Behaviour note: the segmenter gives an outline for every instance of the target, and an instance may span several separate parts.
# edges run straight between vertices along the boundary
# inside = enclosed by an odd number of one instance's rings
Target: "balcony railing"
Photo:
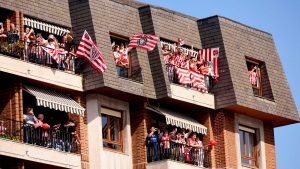
[[[80,146],[78,140],[77,133],[74,133],[61,131],[57,128],[49,128],[45,129],[41,127],[34,128],[34,125],[26,124],[22,122],[9,119],[0,119],[0,139],[5,139],[18,142],[22,142],[27,144],[31,144],[37,146],[39,146],[58,151],[80,154]]]
[[[46,48],[47,47],[37,44],[25,44],[22,41],[10,42],[5,39],[0,39],[0,53],[6,55],[33,63],[53,68],[63,71],[66,71],[78,74],[82,73],[81,72],[81,68],[80,68],[83,63],[82,59],[77,58],[74,54],[75,53],[67,52],[66,51],[61,54],[58,54],[58,60],[60,60],[60,63],[57,63],[46,51],[42,49],[42,47]]]
[[[176,161],[184,163],[190,164],[201,167],[208,167],[210,163],[210,153],[209,149],[192,147],[185,144],[176,143],[172,141],[170,141],[170,147],[168,148],[164,147],[158,143],[149,143],[147,147],[147,159],[149,163],[151,162],[163,160],[167,159]]]

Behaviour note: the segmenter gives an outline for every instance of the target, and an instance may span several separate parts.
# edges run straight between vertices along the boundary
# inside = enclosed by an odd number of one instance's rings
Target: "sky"
[[[240,1],[234,0],[211,0],[207,1],[201,0],[139,0],[142,2],[148,3],[170,9],[192,16],[199,18],[204,18],[215,15],[220,15],[262,30],[272,34],[283,66],[284,71],[287,77],[290,88],[299,112],[300,104],[300,76],[297,69],[300,62],[300,54],[296,53],[300,46],[300,0],[263,0]],[[276,151],[277,169],[300,169],[300,123],[296,124],[275,128],[275,139]]]

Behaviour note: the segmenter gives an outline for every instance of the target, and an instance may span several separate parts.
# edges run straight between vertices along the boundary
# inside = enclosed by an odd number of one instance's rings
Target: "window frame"
[[[108,147],[103,146],[103,148],[109,150],[119,152],[124,152],[123,139],[123,125],[122,127],[123,121],[123,113],[122,111],[109,108],[105,107],[101,107],[110,110],[119,112],[121,113],[121,117],[119,117],[107,114],[108,113],[102,113],[102,109],[100,114],[101,118],[101,124],[102,122],[102,116],[105,115],[107,119],[107,139],[104,139],[103,136],[103,128],[101,129],[102,131],[102,145],[105,141],[105,143],[110,144],[114,144],[120,147],[120,149],[116,149]],[[119,118],[119,132],[118,130],[119,141],[112,141],[110,137],[110,118],[112,117]]]
[[[113,42],[111,40],[112,38],[117,39],[120,41],[126,41],[128,45],[130,42],[130,38],[126,36],[124,36],[120,34],[113,32],[109,32],[110,40],[112,44]],[[132,51],[128,52],[128,73],[127,77],[119,76],[118,77],[126,78],[128,79],[132,79]]]
[[[248,66],[250,65],[248,64],[252,64],[258,67],[256,68],[259,68],[260,70],[261,71],[261,67],[263,63],[264,62],[248,57],[246,57],[246,63],[248,71],[249,72]],[[263,90],[262,83],[262,75],[261,75],[260,75],[259,80],[259,87],[255,86],[251,84],[251,85],[253,89],[257,89],[258,91],[258,95],[255,96],[263,97],[263,93],[262,88]],[[260,74],[261,74],[261,73],[260,71]]]
[[[257,139],[256,135],[257,133],[255,128],[247,127],[248,126],[239,125],[238,132],[239,130],[239,139],[241,142],[241,138],[240,131],[242,131],[243,139],[243,150],[244,154],[242,154],[242,150],[240,150],[241,162],[242,166],[254,168],[258,168],[257,148]],[[247,148],[246,141],[245,137],[246,133],[250,133],[252,137],[253,141],[253,143],[252,148],[254,157],[251,157],[247,156]],[[250,161],[254,162],[254,165],[249,164],[247,163],[243,163],[243,161],[242,159],[250,160]],[[255,132],[250,132],[249,130],[253,130]],[[239,143],[240,145],[241,148],[241,143]],[[249,131],[246,131],[247,130]]]

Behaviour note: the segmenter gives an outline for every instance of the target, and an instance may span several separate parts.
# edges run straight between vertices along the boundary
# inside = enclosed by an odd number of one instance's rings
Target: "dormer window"
[[[265,63],[261,61],[247,57],[246,58],[246,62],[248,73],[249,82],[252,87],[253,91],[253,93],[255,96],[265,98],[270,100],[274,100],[271,87],[269,80]]]

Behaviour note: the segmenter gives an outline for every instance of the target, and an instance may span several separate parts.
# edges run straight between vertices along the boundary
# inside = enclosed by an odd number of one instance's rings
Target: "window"
[[[141,68],[138,60],[137,53],[136,49],[128,47],[129,42],[129,38],[114,33],[110,33],[110,37],[112,45],[112,51],[114,59],[116,66],[116,72],[119,77],[127,78],[132,80],[141,82],[142,81]]]
[[[122,142],[122,130],[121,125],[122,123],[121,112],[105,108],[101,108],[102,129],[103,146],[107,148],[114,149],[120,151],[122,151],[123,147]]]
[[[271,87],[268,76],[266,66],[264,62],[260,61],[250,58],[246,57],[246,62],[249,75],[249,81],[251,85],[253,90],[253,94],[256,96],[266,98],[272,100],[274,100],[272,92]]]
[[[251,84],[253,89],[254,95],[262,96],[262,92],[261,77],[261,72],[260,68],[261,64],[257,61],[251,60],[252,59],[247,59],[247,67],[249,74],[249,78],[250,84]]]
[[[242,126],[239,126],[240,145],[241,161],[242,165],[248,166],[252,166],[252,167],[257,165],[256,152],[256,134],[255,129],[250,128]]]

